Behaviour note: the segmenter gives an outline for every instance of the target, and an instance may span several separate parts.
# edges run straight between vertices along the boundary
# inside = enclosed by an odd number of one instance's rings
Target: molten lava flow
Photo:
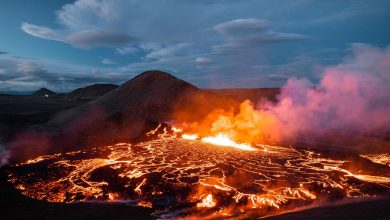
[[[201,139],[202,141],[206,143],[210,143],[215,145],[231,147],[243,150],[254,151],[258,149],[252,147],[248,144],[239,144],[230,139],[228,136],[220,133],[215,136],[214,137],[210,136],[205,137]]]
[[[152,208],[153,206],[153,204],[151,202],[141,201],[137,203],[137,207],[138,206],[149,208]]]
[[[215,206],[216,204],[213,200],[212,194],[208,194],[200,203],[197,203],[197,207],[202,208],[211,208]]]
[[[118,196],[118,194],[116,193],[108,193],[108,199],[111,200],[116,200]]]
[[[373,162],[376,163],[388,166],[390,167],[390,153],[384,153],[380,154],[367,154],[359,155],[362,157],[368,159]]]
[[[181,137],[184,139],[190,140],[194,140],[198,139],[198,135],[196,134],[183,134]]]
[[[160,218],[178,218],[200,213],[217,218],[224,216],[239,217],[243,214],[254,211],[259,216],[290,211],[294,209],[334,200],[351,197],[386,196],[390,186],[390,168],[378,165],[374,163],[357,171],[348,170],[348,167],[371,162],[361,157],[342,160],[342,155],[324,156],[316,152],[297,148],[266,145],[257,145],[259,151],[249,145],[237,144],[229,135],[201,136],[195,140],[187,139],[178,131],[173,133],[168,129],[160,129],[163,133],[159,134],[154,130],[150,134],[151,139],[136,144],[122,143],[85,150],[44,156],[7,168],[8,179],[22,194],[32,198],[53,202],[106,201],[134,201],[134,205],[152,208]],[[380,166],[380,170],[372,173],[369,168]],[[161,209],[168,214],[163,216]],[[227,146],[231,147],[217,147],[216,145]]]

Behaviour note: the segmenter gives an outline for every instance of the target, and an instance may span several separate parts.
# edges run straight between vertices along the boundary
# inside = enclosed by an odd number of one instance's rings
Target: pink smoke
[[[330,132],[337,131],[350,132],[364,134],[379,134],[388,136],[390,129],[390,47],[383,49],[361,44],[356,44],[352,45],[352,56],[347,58],[342,64],[324,69],[323,76],[318,85],[314,86],[306,79],[290,79],[283,88],[276,104],[267,104],[267,106],[257,106],[260,108],[272,113],[277,118],[280,124],[280,130],[281,136],[285,139],[292,139],[305,134],[310,134],[325,135]]]

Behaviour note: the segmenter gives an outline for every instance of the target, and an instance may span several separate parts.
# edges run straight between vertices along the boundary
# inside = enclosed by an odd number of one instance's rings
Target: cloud
[[[122,55],[134,54],[140,51],[140,49],[135,46],[126,46],[122,47],[116,48],[116,53]]]
[[[237,19],[230,21],[225,22],[215,25],[214,28],[217,32],[228,37],[232,37],[232,38],[236,37],[240,38],[244,35],[250,34],[250,35],[254,34],[258,34],[260,32],[264,32],[268,27],[268,23],[267,21],[258,19],[251,18],[249,19]]]
[[[113,60],[105,58],[105,59],[102,60],[102,64],[110,65],[115,64],[116,64]]]
[[[46,87],[58,92],[68,92],[71,90],[96,83],[113,83],[115,84],[122,83],[133,76],[127,72],[116,71],[109,68],[99,68],[99,69],[88,66],[82,66],[72,65],[51,60],[37,59],[32,59],[20,57],[10,57],[0,59],[0,91],[33,91],[42,87]]]
[[[72,33],[65,37],[65,41],[76,47],[80,48],[84,48],[107,47],[118,47],[129,43],[134,41],[136,39],[124,33],[114,31],[110,31],[98,30],[90,29]]]
[[[7,54],[8,54],[8,53],[4,51],[0,51],[0,55]]]
[[[229,0],[220,1],[124,0],[75,0],[59,8],[54,14],[55,26],[51,26],[52,22],[37,24],[27,20],[22,24],[21,29],[32,36],[62,42],[77,48],[112,48],[112,50],[94,50],[88,51],[66,50],[71,55],[64,57],[68,63],[81,62],[76,58],[82,55],[92,56],[91,60],[97,57],[106,57],[115,58],[116,66],[106,66],[108,72],[100,71],[103,75],[119,72],[123,74],[125,68],[132,74],[155,68],[163,69],[200,86],[207,86],[264,87],[282,86],[285,76],[306,77],[314,81],[320,80],[313,71],[313,66],[331,65],[339,61],[344,56],[343,46],[352,39],[378,43],[382,46],[388,44],[388,32],[384,27],[389,14],[385,9],[389,5],[389,1],[377,1],[374,5],[361,1],[346,2],[326,1],[290,1],[276,0],[269,2],[254,0],[237,1]],[[314,53],[330,47],[338,49],[336,52],[324,54]],[[329,15],[340,15],[336,20],[328,19]],[[50,73],[57,70],[44,66]],[[262,69],[251,68],[256,65],[266,67]],[[313,38],[320,41],[304,41]],[[206,58],[211,60],[213,65],[207,60],[196,58]],[[347,25],[354,30],[342,28]],[[301,57],[300,61],[292,59]],[[73,72],[84,72],[78,69]],[[191,44],[185,46],[186,41]]]
[[[60,41],[64,41],[64,39],[57,31],[50,28],[45,27],[32,24],[31,24],[24,22],[21,26],[21,30],[33,36],[44,39],[51,40]]]
[[[280,81],[285,82],[288,78],[288,76],[279,74],[270,74],[266,76],[269,80],[274,81]]]
[[[151,44],[143,46],[145,50],[151,50],[145,57],[145,58],[155,60],[162,60],[171,58],[177,55],[187,48],[191,44],[187,43],[181,43],[177,44],[168,46],[164,45],[155,45]]]
[[[296,34],[272,31],[267,21],[254,18],[250,19],[232,19],[244,16],[253,17],[263,17],[264,12],[263,5],[254,0],[245,3],[238,1],[186,1],[174,2],[170,1],[132,0],[119,0],[115,1],[103,0],[78,0],[64,6],[56,12],[56,18],[59,28],[55,29],[26,23],[22,24],[22,30],[36,37],[64,42],[78,48],[115,47],[115,53],[129,57],[133,62],[148,61],[150,67],[159,68],[154,61],[166,62],[163,65],[178,69],[176,61],[176,57],[187,57],[187,60],[180,59],[187,65],[181,65],[180,72],[200,71],[194,68],[194,62],[197,68],[201,66],[204,75],[206,71],[223,72],[228,71],[231,75],[237,68],[224,68],[223,65],[231,66],[233,61],[221,56],[216,57],[214,52],[249,50],[261,53],[258,49],[265,44],[296,40],[305,37]],[[258,59],[245,57],[247,64],[238,64],[242,69],[259,63]],[[214,65],[206,65],[210,61],[194,60],[198,57],[206,57],[212,61]],[[247,70],[239,70],[243,72]]]
[[[214,30],[226,38],[226,43],[214,46],[214,51],[217,52],[231,51],[244,50],[252,50],[270,43],[276,43],[310,39],[309,36],[299,34],[291,33],[275,32],[270,30],[269,26],[267,21],[253,18],[248,19],[237,19],[221,23],[214,26]]]
[[[89,29],[78,31],[71,32],[64,30],[57,30],[46,27],[31,24],[27,23],[22,23],[21,28],[23,31],[33,36],[44,39],[58,41],[66,43],[78,48],[83,48],[85,49],[99,47],[119,47],[135,41],[136,39],[124,33],[116,31],[106,30],[93,29]]]
[[[207,65],[212,63],[213,62],[210,58],[202,57],[198,57],[193,61],[198,65]]]
[[[16,70],[22,73],[35,74],[36,74],[43,71],[38,66],[38,65],[34,63],[22,62],[17,64],[17,68]]]

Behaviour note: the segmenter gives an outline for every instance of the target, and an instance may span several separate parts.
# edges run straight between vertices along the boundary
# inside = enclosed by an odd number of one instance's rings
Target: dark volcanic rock
[[[56,94],[56,93],[46,88],[42,88],[36,91],[31,94],[33,96],[37,96],[48,97]]]
[[[118,86],[113,84],[93,84],[95,85],[86,86],[88,87],[79,88],[63,96],[63,99],[68,100],[73,100],[71,101],[78,100],[87,100],[85,101],[92,100],[98,98],[115,89],[119,87]]]

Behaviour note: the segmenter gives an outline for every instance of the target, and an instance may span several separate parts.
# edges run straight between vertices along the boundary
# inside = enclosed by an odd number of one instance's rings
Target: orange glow
[[[256,150],[247,143],[261,143],[263,144],[276,142],[280,140],[280,136],[283,131],[275,116],[265,111],[255,109],[253,103],[247,100],[240,104],[239,111],[237,112],[232,109],[229,111],[218,109],[211,112],[202,120],[198,122],[188,123],[178,123],[171,129],[176,133],[183,133],[182,138],[190,140],[195,140],[195,134],[199,137],[203,137],[202,141],[222,146],[228,146],[246,150]],[[236,144],[238,143],[245,143],[243,144]]]
[[[231,147],[243,150],[254,151],[258,149],[252,147],[248,144],[239,144],[232,140],[226,135],[221,133],[220,133],[215,136],[208,136],[201,139],[203,142],[210,143],[216,145],[222,146]]]
[[[137,203],[137,207],[138,206],[149,208],[152,208],[153,206],[151,202],[143,201],[141,201]]]
[[[172,129],[173,132],[175,133],[179,133],[183,131],[183,129],[179,128],[173,126]]]
[[[216,219],[225,216],[237,216],[257,209],[261,215],[287,212],[294,209],[317,204],[327,198],[338,198],[342,192],[343,198],[375,196],[387,191],[390,187],[390,173],[384,169],[374,173],[364,167],[359,171],[347,169],[357,163],[361,163],[362,158],[346,160],[330,157],[326,157],[314,150],[260,144],[252,145],[259,142],[243,141],[242,137],[249,137],[249,126],[236,133],[226,128],[227,133],[200,129],[176,128],[174,133],[167,129],[159,127],[147,133],[154,138],[137,143],[122,143],[60,154],[42,156],[11,167],[7,178],[22,194],[32,198],[52,202],[107,201],[135,200],[137,206],[153,208],[154,201],[165,201],[164,198],[175,198],[178,205],[190,206],[190,212],[209,213],[213,212]],[[387,164],[387,154],[376,155],[360,155],[375,163]],[[44,165],[50,168],[55,175],[45,177],[42,173]],[[99,155],[100,156],[82,159],[78,155]],[[111,171],[112,175],[101,175],[102,170]],[[236,121],[238,116],[233,116],[229,120]],[[188,194],[181,194],[189,189]],[[24,169],[29,172],[19,172]],[[355,184],[357,179],[360,184]],[[240,150],[228,150],[232,148]]]
[[[115,193],[108,193],[108,196],[109,200],[116,200],[116,199],[118,195]]]
[[[195,140],[199,139],[203,142],[219,146],[232,147],[238,149],[250,151],[256,151],[256,148],[252,147],[250,143],[260,143],[264,144],[269,142],[273,142],[279,140],[279,132],[277,121],[274,116],[260,110],[256,110],[251,102],[247,100],[240,104],[239,113],[235,113],[233,109],[226,111],[219,109],[215,110],[208,114],[206,118],[200,122],[188,123],[177,123],[172,129],[174,133],[182,133],[181,138],[189,140]]]
[[[202,208],[211,208],[215,206],[216,204],[213,200],[212,194],[208,194],[200,203],[197,203],[197,207]]]
[[[190,140],[194,140],[198,139],[198,135],[196,134],[183,134],[181,137],[184,139]]]
[[[384,153],[380,154],[367,154],[359,155],[362,157],[368,159],[373,162],[379,164],[385,165],[390,167],[390,153]]]

